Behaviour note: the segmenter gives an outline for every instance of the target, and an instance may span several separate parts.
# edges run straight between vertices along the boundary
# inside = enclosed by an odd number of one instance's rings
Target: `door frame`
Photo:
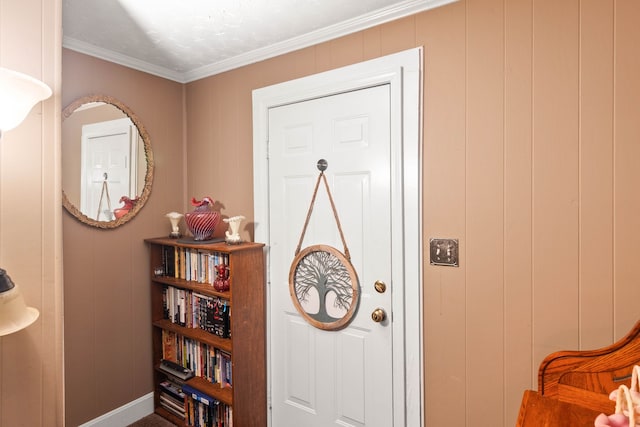
[[[401,254],[404,261],[401,268],[392,272],[392,282],[406,284],[393,289],[392,313],[404,312],[404,326],[393,321],[393,366],[394,426],[424,426],[423,404],[424,388],[423,376],[422,249],[422,129],[421,122],[422,100],[422,61],[423,49],[419,47],[345,67],[258,89],[253,91],[253,152],[255,240],[266,243],[267,259],[267,365],[269,426],[271,422],[270,410],[271,406],[270,341],[269,330],[270,310],[269,232],[268,135],[268,116],[270,108],[311,99],[384,84],[390,84],[391,102],[391,164],[392,206],[403,206],[402,210],[392,208],[392,233],[404,239],[392,239],[392,254]]]

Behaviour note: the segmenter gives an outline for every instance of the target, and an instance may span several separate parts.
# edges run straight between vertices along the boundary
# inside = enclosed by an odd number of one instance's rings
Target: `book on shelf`
[[[186,395],[186,421],[188,426],[205,426],[210,425],[224,427],[231,427],[233,422],[232,417],[232,411],[231,407],[211,397],[199,390],[186,385],[183,389]]]
[[[217,371],[215,377],[217,381],[216,382],[220,383],[221,387],[232,387],[232,367],[231,354],[221,350],[217,352],[216,367]]]
[[[213,285],[217,275],[216,266],[220,264],[229,265],[229,254],[209,250],[184,247],[179,247],[163,246],[162,253],[163,271],[166,276],[200,283]]]
[[[177,335],[175,332],[162,329],[162,348],[163,352],[161,357],[166,360],[177,361]]]
[[[195,327],[206,329],[202,326],[206,323],[207,311],[207,300],[212,299],[213,297],[196,292],[191,292],[191,296],[192,316],[191,324]]]
[[[185,395],[181,388],[182,385],[170,380],[166,380],[159,383],[159,385],[162,391],[163,392],[171,396],[177,400],[184,402]]]
[[[180,384],[170,380],[166,380],[159,383],[158,403],[162,407],[176,416],[182,419],[186,419],[185,401],[186,395],[182,392]]]
[[[194,375],[202,378],[212,383],[218,383],[223,387],[227,387],[232,386],[232,367],[231,354],[216,347],[172,332],[164,332],[171,338],[163,340],[163,356],[173,355],[176,358],[163,360],[159,367],[164,372],[183,381],[191,377],[187,374],[181,372],[181,368],[191,371]],[[164,346],[169,346],[165,350]],[[170,368],[173,363],[174,367]]]
[[[167,405],[167,406],[171,406],[178,411],[184,411],[184,398],[182,399],[178,399],[176,398],[172,395],[166,392],[162,391],[160,391],[159,396]]]
[[[231,333],[230,328],[230,305],[227,299],[216,296],[206,295],[202,293],[179,288],[173,286],[165,285],[163,288],[163,317],[178,325],[191,328],[199,328],[223,338],[229,338]]]
[[[165,276],[171,277],[175,277],[175,265],[176,267],[175,252],[175,248],[166,246],[162,248],[162,253],[163,271]]]
[[[186,396],[198,401],[207,405],[217,402],[217,400],[203,392],[193,387],[186,385],[182,386],[182,390],[185,395]]]
[[[178,378],[183,381],[185,381],[196,375],[193,370],[171,360],[163,359],[159,365],[159,369],[166,373]]]
[[[205,330],[209,331],[222,338],[229,338],[230,330],[229,306],[225,300],[219,298],[207,301],[207,317]]]
[[[159,401],[159,405],[164,409],[180,419],[185,420],[186,418],[186,411],[184,407],[183,406],[182,410],[178,409],[173,405],[169,403],[162,399],[162,396],[160,396]]]
[[[180,401],[175,400],[165,393],[160,392],[159,399],[161,405],[175,414],[181,417],[181,418],[185,418],[185,404],[184,400]]]
[[[226,427],[233,427],[232,407],[221,404],[216,404],[212,406],[208,406],[191,399],[187,399],[188,416],[185,420],[187,426],[201,427],[205,426]]]

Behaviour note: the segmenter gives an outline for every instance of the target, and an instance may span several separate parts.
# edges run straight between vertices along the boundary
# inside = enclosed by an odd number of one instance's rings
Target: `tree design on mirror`
[[[62,199],[64,208],[79,221],[87,225],[102,229],[110,229],[118,227],[133,219],[146,203],[150,195],[152,186],[154,166],[149,134],[137,115],[128,107],[120,101],[110,96],[95,94],[77,99],[64,109],[62,115],[62,180],[63,184]],[[120,206],[123,200],[135,202]]]

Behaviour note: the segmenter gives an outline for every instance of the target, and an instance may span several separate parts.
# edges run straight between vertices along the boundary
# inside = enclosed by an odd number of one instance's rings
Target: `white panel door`
[[[393,407],[392,328],[390,323],[393,291],[391,280],[391,223],[390,88],[387,84],[269,109],[269,166],[270,306],[270,351],[272,427],[376,426],[387,427],[394,425]],[[361,295],[357,312],[349,325],[338,331],[326,331],[313,327],[296,311],[289,292],[288,276],[319,172],[316,165],[320,158],[328,162],[326,175],[355,270],[358,275]],[[302,248],[320,243],[344,250],[325,187],[321,182]],[[373,322],[371,314],[378,307],[386,312],[387,319],[379,323]],[[382,294],[373,289],[376,281],[384,282],[388,288]]]
[[[81,160],[81,211],[87,216],[95,220],[110,221],[114,219],[113,210],[122,206],[119,201],[122,196],[135,197],[135,190],[131,192],[131,172],[132,150],[134,146],[133,137],[137,134],[130,119],[126,118],[103,122],[84,125],[82,129]]]

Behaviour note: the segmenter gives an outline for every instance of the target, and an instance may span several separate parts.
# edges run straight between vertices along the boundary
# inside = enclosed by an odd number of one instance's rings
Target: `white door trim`
[[[422,173],[421,166],[422,48],[416,48],[350,66],[255,90],[253,94],[253,135],[255,240],[266,243],[268,256],[269,238],[267,225],[269,221],[268,167],[268,110],[272,107],[382,84],[389,84],[391,89],[391,124],[392,205],[402,206],[403,218],[395,218],[392,211],[392,232],[396,235],[402,235],[404,239],[392,239],[392,253],[403,255],[403,277],[398,277],[394,270],[392,278],[395,283],[405,283],[404,289],[394,288],[392,312],[405,312],[404,334],[395,332],[396,326],[400,332],[403,326],[393,322],[394,426],[424,426],[423,402],[424,390],[423,380],[422,309]],[[269,371],[268,384],[272,384]],[[270,385],[268,391],[268,399],[270,403]],[[271,274],[267,270],[267,281]],[[394,381],[399,378],[404,381]]]

